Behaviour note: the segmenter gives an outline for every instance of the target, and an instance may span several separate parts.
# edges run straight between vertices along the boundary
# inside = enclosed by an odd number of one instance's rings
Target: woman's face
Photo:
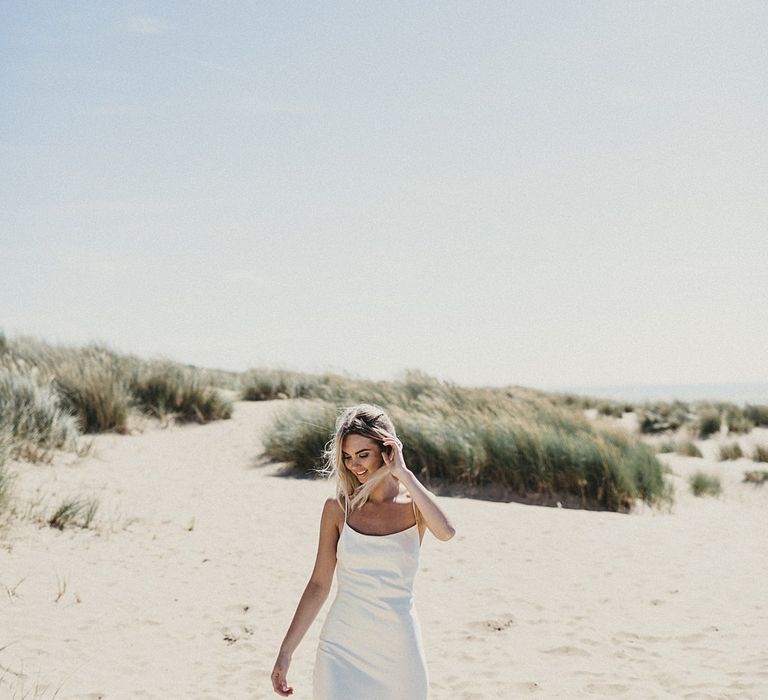
[[[353,434],[345,436],[342,442],[342,462],[344,467],[353,472],[362,484],[383,465],[383,461],[380,443],[370,438],[360,435]]]

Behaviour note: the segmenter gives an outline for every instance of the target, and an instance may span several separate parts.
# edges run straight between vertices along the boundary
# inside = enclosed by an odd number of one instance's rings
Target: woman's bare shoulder
[[[344,510],[335,497],[329,497],[324,502],[322,514],[322,521],[327,521],[334,524],[340,531],[344,518]]]

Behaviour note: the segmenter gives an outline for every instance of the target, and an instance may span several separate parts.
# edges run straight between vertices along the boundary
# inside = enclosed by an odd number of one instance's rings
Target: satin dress
[[[347,504],[345,498],[345,521],[337,546],[337,592],[321,629],[313,674],[313,700],[425,700],[428,696],[429,681],[419,621],[414,603],[413,584],[419,564],[420,542],[418,525],[387,535],[366,535],[351,528],[347,523]]]

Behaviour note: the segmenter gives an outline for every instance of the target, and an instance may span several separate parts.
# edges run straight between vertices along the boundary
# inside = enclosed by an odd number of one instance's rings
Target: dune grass
[[[638,497],[653,503],[670,497],[664,482],[662,468],[651,448],[619,430],[595,429],[580,412],[555,404],[521,388],[504,392],[481,389],[466,389],[413,371],[397,382],[370,383],[353,380],[346,389],[338,382],[325,381],[318,386],[335,400],[313,399],[290,404],[276,416],[265,437],[265,454],[272,460],[293,463],[296,472],[310,477],[318,473],[323,446],[332,434],[339,406],[365,400],[386,407],[404,444],[404,454],[409,467],[427,483],[488,486],[515,493],[524,498],[545,497],[579,507],[592,507],[627,511]]]
[[[131,369],[128,384],[128,389],[135,402],[144,413],[163,419],[171,413],[181,422],[194,421],[200,423],[231,418],[232,412],[232,402],[224,399],[221,395],[211,384],[211,379],[204,377],[202,373],[168,362],[146,362]]]
[[[701,471],[697,471],[689,477],[690,488],[695,496],[718,496],[721,492],[721,483],[718,477],[707,474]]]
[[[758,462],[768,462],[768,445],[756,444],[753,449],[751,460]]]
[[[761,485],[768,482],[768,470],[752,470],[744,473],[743,481],[747,483],[752,483],[757,485]]]
[[[6,512],[10,504],[13,490],[14,476],[9,472],[1,458],[0,461],[0,516],[3,516]]]
[[[0,441],[8,457],[39,461],[48,460],[55,450],[74,448],[80,433],[76,419],[59,396],[50,385],[41,384],[33,372],[24,373],[0,366]]]
[[[702,458],[702,453],[693,441],[685,440],[676,444],[675,451],[678,455],[693,457]]]
[[[740,445],[736,442],[720,445],[718,453],[718,458],[720,461],[735,460],[744,456]]]
[[[61,530],[67,527],[78,526],[85,529],[89,527],[99,507],[98,501],[94,499],[79,499],[66,499],[58,506],[47,522],[52,527]]]
[[[202,423],[231,417],[232,403],[221,395],[217,387],[223,385],[231,389],[239,389],[240,383],[237,374],[218,370],[207,370],[164,360],[143,360],[131,355],[120,354],[103,345],[93,344],[83,347],[52,345],[27,337],[4,342],[0,365],[21,372],[34,372],[39,382],[49,384],[66,410],[77,417],[80,431],[84,433],[126,432],[129,413],[134,410],[161,418],[171,414],[180,421],[196,421]]]
[[[747,404],[744,409],[744,414],[755,426],[768,426],[768,405],[755,405]]]

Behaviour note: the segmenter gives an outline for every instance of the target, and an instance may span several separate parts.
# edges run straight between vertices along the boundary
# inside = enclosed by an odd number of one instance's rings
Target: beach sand
[[[28,504],[31,518],[13,521],[0,538],[0,699],[19,698],[56,699],[140,698],[233,699],[274,698],[269,677],[279,646],[313,566],[322,504],[333,492],[330,482],[279,477],[280,466],[259,461],[261,431],[282,402],[236,402],[233,419],[204,425],[147,426],[143,433],[95,435],[93,453],[83,458],[60,453],[51,466],[12,462],[18,502]],[[714,440],[701,442],[705,459],[660,454],[678,494],[671,510],[640,509],[629,515],[447,497],[439,497],[458,532],[448,543],[425,534],[415,592],[430,675],[432,700],[535,697],[700,698],[768,698],[768,485],[758,487],[740,482],[751,461],[716,462]],[[100,505],[90,529],[54,529],[33,520],[35,514],[49,513],[66,497],[98,498]],[[335,592],[335,588],[295,654],[288,678],[298,699],[311,697],[311,674],[319,630]],[[720,476],[724,492],[718,498],[691,496],[686,476],[698,468]],[[768,429],[738,439],[768,444]]]

